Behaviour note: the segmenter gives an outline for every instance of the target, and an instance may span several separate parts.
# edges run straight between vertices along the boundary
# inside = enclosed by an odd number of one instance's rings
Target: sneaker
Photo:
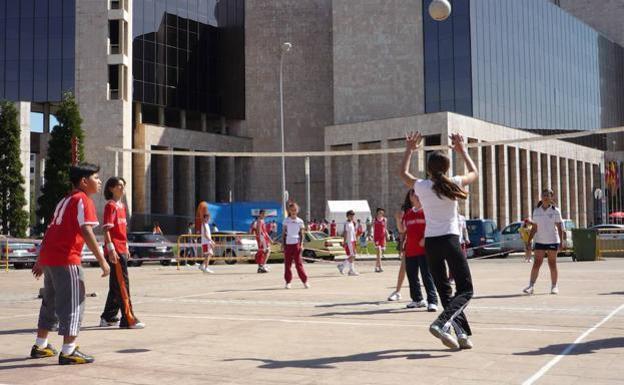
[[[377,273],[380,273],[384,271],[382,267],[378,266],[376,266],[374,271]]]
[[[457,336],[457,339],[460,349],[472,349],[473,345],[467,334],[462,333]]]
[[[290,283],[286,283],[285,285],[285,289],[291,289],[291,284]]]
[[[271,271],[270,266],[267,264],[265,264],[261,267],[263,267],[266,272],[267,272]]]
[[[207,267],[206,267],[202,270],[204,273],[213,274],[214,272],[214,271]]]
[[[268,269],[267,271],[263,266],[259,266],[257,270],[257,273],[268,273]]]
[[[101,317],[99,326],[102,327],[110,327],[119,326],[119,319],[117,318],[113,318],[112,320],[108,321],[106,319],[102,318]]]
[[[360,274],[354,269],[350,269],[348,273],[349,276],[359,276]]]
[[[523,290],[524,293],[531,295],[534,293],[534,289],[533,285],[530,285],[528,286],[524,289]]]
[[[551,294],[555,295],[559,293],[559,290],[557,285],[555,285],[551,287]]]
[[[422,301],[413,301],[408,304],[407,304],[406,308],[412,309],[415,308],[422,308],[427,306],[427,302],[424,300],[420,300]]]
[[[441,340],[443,344],[449,348],[454,349],[458,349],[460,346],[456,338],[451,334],[447,331],[445,331],[439,326],[435,324],[431,324],[429,330],[432,335]]]
[[[59,356],[59,365],[67,365],[86,364],[94,362],[94,358],[79,351],[77,346],[71,354],[67,355],[61,353]]]
[[[198,269],[203,272],[205,272],[205,267],[204,265],[200,263],[198,266]]]
[[[401,294],[399,292],[395,291],[388,297],[387,301],[399,301],[401,298]]]
[[[338,271],[339,269],[340,274],[344,275],[345,273],[344,274],[344,269],[345,267],[343,263],[339,263],[337,266]]]
[[[33,345],[31,349],[30,356],[32,358],[43,358],[55,356],[58,352],[55,350],[51,344],[48,344],[45,348],[41,348],[37,345]]]
[[[303,285],[305,289],[309,289],[311,287],[309,283],[308,282],[304,282]]]
[[[145,324],[139,321],[136,322],[136,323],[132,325],[120,326],[120,328],[129,329],[143,329],[145,328]]]
[[[427,311],[430,312],[436,312],[438,308],[436,303],[429,303],[427,306]]]

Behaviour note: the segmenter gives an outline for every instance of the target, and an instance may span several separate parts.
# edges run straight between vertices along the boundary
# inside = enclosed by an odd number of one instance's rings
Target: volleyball
[[[430,15],[433,19],[437,21],[441,21],[445,20],[450,16],[451,12],[451,5],[448,0],[433,0],[430,4],[428,10]]]

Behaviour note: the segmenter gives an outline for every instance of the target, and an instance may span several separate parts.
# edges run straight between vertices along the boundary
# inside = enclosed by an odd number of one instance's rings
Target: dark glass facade
[[[244,118],[244,0],[133,0],[133,100],[152,105],[195,111],[232,118]]]
[[[452,0],[453,16],[443,22],[435,22],[425,13],[430,0],[423,0],[425,58],[426,112],[451,111],[512,127],[532,129],[592,129],[624,124],[624,49],[602,37],[599,33],[550,2],[542,0]],[[470,94],[470,109],[466,105],[466,94]],[[470,82],[466,84],[466,72],[469,67]],[[469,64],[464,63],[467,51],[469,56]]]
[[[17,101],[52,102],[61,100],[63,91],[74,91],[75,53],[75,0],[0,0],[0,98]]]

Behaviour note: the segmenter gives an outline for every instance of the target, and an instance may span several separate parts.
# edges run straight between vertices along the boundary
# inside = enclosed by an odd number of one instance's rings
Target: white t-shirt
[[[556,226],[557,223],[561,223],[563,222],[560,210],[553,206],[546,209],[539,207],[534,209],[532,217],[532,221],[537,224],[537,231],[533,239],[535,243],[548,244],[553,244],[560,243],[559,235]]]
[[[208,223],[203,222],[202,224],[201,231],[201,244],[210,244],[212,240],[211,235],[210,224]]]
[[[461,244],[465,243],[466,239],[464,239],[464,230],[466,227],[466,220],[464,216],[460,214],[459,216],[458,214],[458,218],[460,233],[460,239],[459,237],[460,244]]]
[[[458,204],[456,200],[452,200],[445,197],[439,199],[432,187],[434,183],[428,179],[417,179],[414,184],[413,188],[422,205],[426,220],[425,237],[434,237],[452,234],[459,236],[461,234],[458,215]],[[461,181],[461,176],[455,176],[450,179],[459,186],[462,186]]]
[[[283,227],[286,233],[286,244],[290,245],[300,243],[300,230],[305,227],[304,221],[298,217],[294,219],[288,217],[283,220]]]
[[[344,225],[344,236],[346,240],[346,242],[351,243],[356,241],[355,227],[353,223],[353,222],[346,221]]]

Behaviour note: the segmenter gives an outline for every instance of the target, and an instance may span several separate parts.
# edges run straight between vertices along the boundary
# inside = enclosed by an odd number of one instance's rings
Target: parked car
[[[502,252],[501,240],[500,233],[494,220],[488,219],[474,219],[472,220],[467,220],[466,224],[469,236],[470,243],[470,247],[480,247],[473,250],[472,256],[483,256],[487,255],[498,254]],[[501,256],[505,257],[509,254],[506,253]]]
[[[501,232],[501,245],[503,250],[511,252],[524,251],[525,246],[520,234],[519,230],[522,226],[522,222],[513,222],[505,227]]]
[[[168,240],[162,235],[149,232],[132,232],[128,234],[128,243],[145,243],[150,245],[143,246],[129,245],[129,253],[131,258],[128,263],[129,266],[140,266],[145,262],[152,260],[157,260],[164,266],[170,265],[174,257],[173,248],[167,244]]]
[[[15,269],[29,268],[33,266],[37,258],[37,248],[34,243],[22,242],[9,242],[8,254],[9,264],[12,264]],[[4,265],[6,262],[6,245],[4,242],[0,242],[1,251],[0,252],[0,260]]]
[[[598,230],[624,230],[624,225],[618,224],[598,224],[600,225],[596,225],[589,227],[589,229]]]
[[[99,267],[99,263],[95,257],[95,256],[88,247],[85,242],[83,246],[82,253],[82,262],[83,264],[87,264],[92,267]],[[100,249],[103,254],[103,247],[104,246],[100,245]]]
[[[306,231],[304,234],[303,250],[302,255],[309,258],[320,258],[326,260],[334,260],[336,255],[344,255],[345,253],[343,242],[343,238],[339,237],[331,237],[322,232],[316,231]],[[313,262],[315,261],[307,260],[307,262]]]
[[[226,264],[235,264],[239,258],[250,258],[254,257],[258,250],[258,245],[254,237],[245,232],[237,231],[220,231],[212,234],[212,237],[217,246],[214,249],[214,257],[223,257]]]

